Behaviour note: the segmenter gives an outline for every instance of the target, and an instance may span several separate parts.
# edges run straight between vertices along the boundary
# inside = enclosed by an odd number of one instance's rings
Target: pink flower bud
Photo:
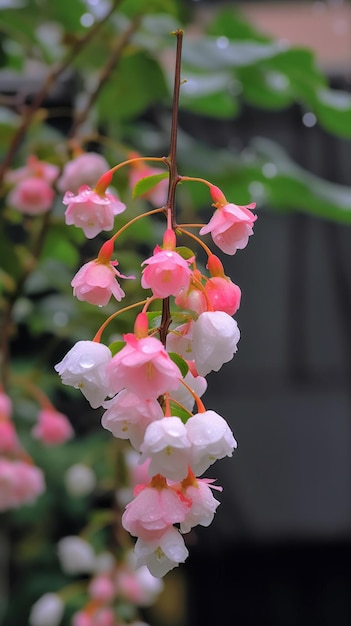
[[[17,508],[23,504],[29,504],[34,502],[37,498],[45,489],[44,477],[42,471],[37,467],[22,461],[10,461],[0,457],[0,511]]]
[[[211,184],[209,188],[210,188],[210,193],[213,200],[215,204],[222,205],[227,204],[227,201],[223,193],[220,188],[216,186]]]
[[[207,299],[212,308],[213,311],[222,311],[231,316],[234,315],[239,308],[241,299],[241,289],[228,278],[214,277],[208,280],[205,285],[205,291]]]
[[[110,602],[114,597],[116,593],[116,589],[114,584],[109,575],[101,574],[92,579],[89,585],[89,594],[92,598],[101,602]]]
[[[19,448],[19,443],[15,428],[12,421],[9,419],[2,420],[0,417],[0,453],[13,453]]]

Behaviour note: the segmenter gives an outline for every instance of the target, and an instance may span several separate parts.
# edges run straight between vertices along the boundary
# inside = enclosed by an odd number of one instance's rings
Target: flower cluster
[[[66,536],[58,542],[58,555],[62,569],[67,576],[90,575],[87,585],[87,597],[86,604],[72,615],[72,626],[116,626],[115,606],[119,604],[130,604],[139,608],[147,607],[153,603],[163,588],[163,582],[152,576],[146,566],[138,567],[133,552],[127,552],[122,562],[117,562],[112,552],[104,552],[96,553],[89,542],[77,536]],[[32,607],[29,619],[30,626],[40,626],[44,624],[56,626],[61,622],[65,609],[65,602],[58,593],[46,593],[35,602]]]
[[[42,494],[45,489],[45,482],[42,470],[34,465],[33,461],[20,442],[12,416],[13,412],[11,398],[0,388],[0,511],[17,508],[25,504],[30,504],[36,501],[37,497]],[[73,436],[73,429],[67,417],[55,409],[45,397],[45,406],[38,413],[37,421],[32,430],[32,436],[48,446],[60,444]]]
[[[248,244],[256,217],[251,210],[255,205],[239,206],[228,202],[221,190],[205,180],[178,176],[179,181],[199,181],[207,185],[214,203],[214,214],[207,225],[178,225],[175,221],[174,208],[166,205],[145,214],[162,213],[167,217],[163,240],[141,265],[141,287],[149,292],[145,300],[135,305],[144,307],[136,316],[133,331],[123,335],[123,341],[108,345],[102,343],[101,335],[111,321],[125,311],[121,308],[109,317],[92,340],[78,341],[55,367],[64,384],[79,388],[93,408],[103,407],[102,426],[116,437],[129,440],[138,457],[140,466],[146,468],[147,476],[135,487],[133,499],[127,503],[122,518],[123,527],[136,539],[135,553],[138,566],[147,566],[153,576],[161,577],[188,557],[188,551],[183,538],[195,525],[209,526],[220,503],[213,497],[214,480],[202,476],[216,460],[232,455],[237,443],[225,419],[213,410],[206,409],[200,398],[207,388],[206,376],[213,371],[217,372],[236,354],[240,333],[234,316],[240,305],[241,291],[224,272],[221,261],[200,238],[188,230],[195,226],[201,228],[200,235],[211,234],[214,242],[223,252],[231,255]],[[66,192],[63,201],[67,205],[66,222],[82,228],[88,238],[113,228],[113,216],[120,211],[119,201],[107,192],[113,173],[125,165],[130,165],[134,183],[142,171],[147,177],[159,172],[147,166],[140,157],[134,156],[101,176],[95,187]],[[115,242],[128,226],[144,216],[133,218],[103,244],[96,259],[85,264],[72,280],[73,292],[78,299],[101,306],[108,303],[112,294],[119,303],[125,295],[116,278],[127,278],[116,270],[117,260],[112,260]],[[190,236],[206,252],[206,271],[199,270],[195,251],[178,244],[178,236]],[[167,163],[167,159],[153,159]]]

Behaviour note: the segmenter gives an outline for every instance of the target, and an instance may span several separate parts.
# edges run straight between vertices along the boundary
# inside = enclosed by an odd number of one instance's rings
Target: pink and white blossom
[[[72,426],[67,417],[67,416],[53,409],[44,409],[39,412],[38,417],[38,421],[32,430],[32,435],[46,445],[56,445],[61,444],[73,437],[74,433]]]
[[[6,454],[11,453],[15,453],[18,449],[20,444],[17,435],[15,427],[11,419],[2,419],[0,415],[0,453],[4,453]]]
[[[240,332],[238,328],[237,323],[233,318],[223,311],[215,311],[202,313],[194,324],[192,338],[192,351],[198,373],[202,376],[206,376],[210,371],[219,371],[223,364],[231,360],[237,349],[237,344],[240,338]]]
[[[57,546],[58,554],[61,566],[64,572],[70,575],[84,573],[90,573],[94,571],[96,563],[96,556],[91,544],[80,537],[71,535],[60,539]]]
[[[218,414],[215,411],[209,410],[202,413],[198,413],[191,417],[186,423],[187,436],[191,444],[191,452],[190,465],[195,475],[200,476],[217,460],[226,456],[231,457],[235,448],[237,447],[237,443],[226,421]]]
[[[140,460],[144,462],[147,458],[151,459],[148,471],[151,477],[157,474],[161,474],[170,480],[177,481],[182,480],[188,475],[188,467],[190,459],[190,451],[191,445],[187,436],[187,430],[180,418],[176,416],[165,417],[149,425],[146,430],[143,443],[140,447],[142,454]]]
[[[187,290],[189,286],[191,277],[191,272],[189,265],[194,259],[184,260],[176,251],[167,249],[163,250],[157,245],[152,256],[145,260],[141,265],[147,265],[142,274],[141,284],[144,289],[150,288],[154,296],[160,298],[165,298],[171,296],[177,296],[182,289]]]
[[[8,196],[8,202],[11,207],[24,214],[33,215],[41,214],[46,212],[51,208],[55,194],[53,189],[49,183],[43,178],[35,177],[31,177],[20,181],[11,191]]]
[[[59,191],[64,192],[69,189],[76,194],[81,186],[86,185],[93,188],[99,179],[109,168],[109,164],[103,156],[94,152],[88,152],[79,155],[64,165],[62,174],[57,182],[57,187]]]
[[[191,319],[190,321],[180,325],[174,328],[168,333],[166,347],[171,352],[175,352],[182,356],[187,361],[194,359],[192,345],[193,335],[194,321]]]
[[[234,255],[237,249],[242,249],[246,247],[249,238],[253,233],[253,225],[257,217],[249,210],[256,207],[255,202],[246,206],[240,206],[230,203],[221,205],[220,204],[207,225],[201,228],[200,235],[211,233],[214,243],[224,252],[230,255]]]
[[[117,197],[107,192],[103,194],[99,194],[88,186],[82,185],[77,195],[68,190],[63,197],[63,204],[68,205],[65,214],[66,225],[74,225],[81,228],[88,239],[93,238],[101,232],[111,230],[114,225],[114,217],[124,211],[126,207]]]
[[[107,374],[110,387],[116,392],[124,388],[142,398],[155,399],[167,391],[178,387],[178,381],[183,377],[177,365],[172,361],[161,342],[153,337],[143,337],[139,339],[131,332],[123,336],[127,344],[111,359],[107,366]]]
[[[43,493],[45,489],[44,477],[41,469],[29,463],[18,460],[11,461],[0,457],[0,511],[17,508],[24,504],[31,504],[35,502],[39,495]]]
[[[101,407],[106,396],[110,395],[110,388],[107,381],[106,368],[112,357],[111,352],[107,346],[93,341],[78,341],[59,363],[55,365],[55,369],[62,378],[62,383],[81,390],[81,391],[93,408]]]
[[[168,486],[164,478],[163,481],[163,487],[143,486],[132,501],[128,503],[122,517],[122,524],[124,528],[134,536],[144,539],[145,541],[152,540],[159,537],[171,526],[176,523],[180,523],[184,520],[191,503],[178,491]]]
[[[40,178],[51,184],[55,181],[59,173],[59,167],[44,161],[39,160],[35,155],[29,155],[25,166],[12,170],[10,170],[6,173],[5,178],[6,183],[15,185],[24,180],[30,178]]]
[[[0,419],[7,419],[11,417],[12,413],[12,402],[9,396],[4,392],[0,390]]]
[[[195,401],[193,396],[181,380],[178,389],[174,390],[171,394],[171,398],[177,401],[184,407],[190,411],[193,409]],[[201,397],[205,392],[207,388],[207,382],[205,378],[201,376],[194,376],[189,370],[184,378],[184,382],[191,388],[198,397]]]
[[[116,437],[123,439],[129,439],[135,449],[139,450],[140,446],[143,441],[145,432],[150,423],[163,418],[163,412],[159,403],[156,399],[145,399],[141,398],[135,394],[124,389],[120,392],[111,400],[105,402],[104,405],[107,409],[103,415],[101,422],[103,427],[111,432]]]
[[[192,503],[185,519],[180,526],[181,533],[188,533],[191,529],[197,525],[200,525],[206,527],[210,525],[214,517],[215,512],[220,503],[213,495],[211,489],[211,479],[195,479],[192,484],[188,485],[184,490],[184,495],[191,500]],[[222,489],[219,487],[214,487],[218,490]]]
[[[111,576],[105,573],[106,574],[100,574],[94,577],[91,581],[89,585],[88,590],[89,594],[92,599],[97,600],[104,603],[112,601],[116,594],[116,586],[111,577]]]
[[[85,264],[81,267],[74,277],[71,282],[73,289],[73,294],[78,300],[87,302],[94,305],[103,306],[107,305],[112,295],[115,297],[118,302],[126,295],[120,286],[116,277],[123,278],[128,278],[122,274],[116,269],[117,261],[113,261],[108,263],[101,263],[96,259]],[[134,278],[132,275],[130,278]]]
[[[135,552],[138,566],[146,565],[153,576],[160,578],[183,562],[184,563],[189,554],[182,536],[177,529],[172,526],[159,537],[148,540],[138,539],[135,545]]]
[[[97,481],[94,471],[88,466],[82,463],[77,463],[68,468],[64,476],[64,483],[67,490],[72,496],[84,496],[90,494],[95,488]]]

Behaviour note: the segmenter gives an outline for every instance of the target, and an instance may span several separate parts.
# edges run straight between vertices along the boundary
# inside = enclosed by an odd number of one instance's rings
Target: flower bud
[[[80,537],[76,536],[66,536],[58,542],[58,555],[60,560],[61,566],[65,573],[70,574],[90,573],[94,570],[96,561],[95,554],[91,545]]]
[[[71,495],[78,496],[82,496],[90,494],[96,486],[96,476],[92,469],[86,465],[82,464],[74,464],[66,471],[64,479],[66,488]]]

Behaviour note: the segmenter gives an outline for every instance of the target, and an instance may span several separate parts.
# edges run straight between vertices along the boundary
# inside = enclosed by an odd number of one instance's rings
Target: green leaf
[[[149,328],[157,328],[160,326],[161,322],[162,312],[160,311],[147,311],[147,316]]]
[[[144,112],[150,105],[168,98],[168,91],[163,72],[158,63],[145,53],[139,52],[131,54],[129,49],[129,54],[124,55],[111,79],[102,92],[98,100],[99,113],[103,119],[122,120],[132,119]]]
[[[181,407],[174,401],[170,400],[170,407],[172,416],[176,416],[180,418],[183,423],[185,424],[192,415],[192,414],[185,409]]]
[[[282,47],[280,42],[274,41],[266,43],[258,42],[254,40],[244,41],[228,41],[224,47],[218,46],[218,38],[205,36],[195,39],[191,39],[184,42],[183,53],[183,62],[195,68],[211,71],[216,71],[231,68],[248,66],[275,56],[281,52]]]
[[[115,341],[108,346],[113,356],[122,350],[123,348],[126,344],[124,341]]]
[[[189,248],[185,246],[178,246],[180,247],[176,247],[176,251],[183,259],[187,260],[193,257],[194,257],[194,251]]]
[[[149,191],[155,187],[159,182],[169,177],[169,172],[163,172],[165,173],[156,174],[140,179],[136,184],[133,189],[132,195],[133,199],[140,197],[144,195]]]
[[[351,94],[344,91],[327,89],[326,88],[318,91],[315,106],[315,112],[320,123],[329,131],[342,137],[351,138]]]
[[[172,352],[168,352],[169,356],[173,362],[177,365],[180,370],[184,379],[189,370],[188,364],[186,362],[179,354]]]
[[[229,9],[225,9],[217,13],[209,22],[207,29],[207,33],[210,35],[220,37],[219,42],[217,39],[217,44],[221,45],[225,45],[224,37],[235,40],[245,40],[254,39],[258,41],[265,42],[269,41],[270,38],[256,30],[249,22],[245,20],[238,14],[232,5]]]

